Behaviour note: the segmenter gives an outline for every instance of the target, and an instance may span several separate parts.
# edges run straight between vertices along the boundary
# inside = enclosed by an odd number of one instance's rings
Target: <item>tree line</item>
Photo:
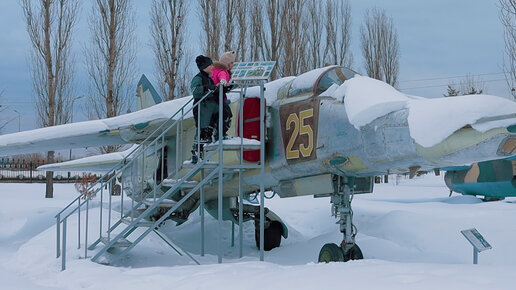
[[[188,68],[192,58],[192,50],[185,41],[185,36],[189,28],[186,20],[194,5],[201,26],[202,36],[199,41],[203,53],[216,60],[223,51],[236,50],[241,60],[250,59],[275,60],[279,63],[271,79],[294,75],[329,64],[352,66],[353,58],[350,50],[351,34],[351,8],[348,0],[199,0],[195,1],[179,0],[153,0],[150,11],[151,22],[150,29],[159,89],[164,100],[171,100],[188,94],[190,75]],[[32,75],[32,83],[39,125],[44,127],[70,123],[73,109],[75,58],[71,51],[81,0],[20,0],[31,45],[30,60]],[[135,13],[130,0],[95,0],[88,18],[90,35],[88,43],[83,49],[89,78],[88,103],[88,117],[92,119],[113,117],[128,112],[136,73],[134,69],[135,57]],[[382,9],[373,9],[366,15],[367,19],[361,32],[361,39],[368,74],[396,85],[399,63],[399,48],[396,32],[391,20]],[[46,197],[53,197],[52,173],[48,171]],[[117,151],[119,146],[107,146],[100,149],[104,153]],[[48,151],[47,162],[54,163],[54,151]]]
[[[149,14],[151,21],[149,29],[155,64],[155,75],[161,95],[164,100],[171,100],[189,94],[189,83],[193,73],[188,70],[194,56],[192,45],[201,46],[202,53],[216,60],[224,51],[237,50],[238,60],[277,60],[277,65],[270,79],[299,74],[326,65],[334,64],[353,67],[354,57],[351,51],[352,28],[352,9],[349,0],[152,0]],[[33,88],[39,125],[44,127],[58,125],[70,122],[76,93],[74,87],[74,73],[77,66],[71,47],[75,37],[74,33],[82,0],[20,0],[31,45],[30,60]],[[92,119],[112,117],[128,112],[134,91],[136,47],[135,34],[136,25],[134,8],[131,0],[94,0],[88,18],[89,40],[82,50],[86,61],[85,66],[89,76],[88,103],[88,117]],[[371,8],[364,14],[359,32],[360,50],[364,65],[363,69],[368,76],[387,82],[394,87],[398,86],[400,51],[397,31],[393,20],[384,9]],[[507,81],[511,87],[516,79],[516,34],[513,27],[516,13],[515,0],[499,0],[501,12],[500,18],[505,27]],[[186,36],[192,25],[201,25],[201,37],[196,41],[186,42]],[[52,197],[52,173],[47,173],[47,197]],[[101,148],[101,152],[112,152],[118,150],[117,145]],[[47,155],[48,163],[54,162],[54,154],[51,150]],[[186,21],[190,17],[196,16],[196,21]]]

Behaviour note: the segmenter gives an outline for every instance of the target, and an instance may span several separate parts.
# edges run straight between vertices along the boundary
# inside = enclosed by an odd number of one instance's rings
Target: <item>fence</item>
[[[5,158],[0,158],[0,182],[24,182],[28,183],[39,182],[45,182],[46,176],[46,171],[38,171],[36,168],[46,163],[43,161],[32,162],[21,159]],[[72,183],[82,178],[84,172],[79,172],[71,171],[73,172],[57,171],[53,172],[54,182]]]

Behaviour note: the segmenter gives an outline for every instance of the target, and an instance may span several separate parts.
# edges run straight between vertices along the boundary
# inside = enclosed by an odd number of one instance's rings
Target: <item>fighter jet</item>
[[[323,246],[319,255],[319,262],[340,261],[363,258],[362,251],[355,242],[356,228],[353,224],[352,195],[373,192],[373,176],[468,165],[476,162],[510,157],[516,154],[516,103],[500,97],[485,95],[429,99],[404,94],[383,82],[359,75],[350,69],[339,66],[327,66],[293,77],[282,78],[265,84],[266,113],[265,158],[265,170],[263,174],[257,169],[246,170],[243,174],[243,182],[239,184],[236,171],[224,172],[224,219],[236,221],[235,205],[245,202],[238,197],[239,185],[247,197],[261,190],[259,184],[283,198],[310,195],[317,197],[330,197],[333,215],[337,218],[343,239],[339,244],[329,243]],[[123,172],[123,186],[128,196],[136,200],[142,200],[142,191],[149,192],[159,184],[158,194],[167,194],[167,198],[182,204],[172,212],[165,206],[156,208],[145,218],[170,218],[182,223],[199,206],[201,198],[198,193],[190,195],[167,193],[179,182],[193,181],[200,182],[202,178],[188,161],[195,134],[195,127],[192,114],[188,112],[192,105],[191,96],[143,108],[136,112],[112,118],[63,125],[0,136],[0,155],[115,144],[141,143],[169,119],[176,120],[183,118],[182,128],[162,135],[158,148],[145,154],[144,164],[137,163]],[[234,136],[258,140],[260,87],[250,87],[244,92],[243,105],[238,92],[228,94],[234,116],[231,131]],[[286,239],[288,229],[272,211],[268,211],[264,241],[268,249],[279,246],[282,234]],[[260,150],[247,148],[242,157],[238,151],[224,152],[224,164],[238,164],[243,161],[252,164],[258,162]],[[204,204],[209,213],[217,216],[217,187],[220,179],[214,178],[212,182],[204,183]],[[81,170],[81,160],[46,166],[42,169]],[[147,82],[140,82],[137,93],[141,96],[157,94]],[[244,217],[255,220],[258,213],[252,205],[244,208]],[[239,135],[238,121],[241,109],[244,120],[243,137]],[[110,159],[113,165],[131,156],[131,152]],[[205,156],[207,166],[217,155],[209,154]],[[158,177],[156,172],[165,172],[166,179]],[[259,234],[257,230],[256,237],[258,246]]]

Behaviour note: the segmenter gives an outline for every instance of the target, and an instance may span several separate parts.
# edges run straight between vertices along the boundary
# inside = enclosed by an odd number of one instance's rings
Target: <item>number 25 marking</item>
[[[299,116],[295,113],[291,113],[288,117],[286,123],[286,129],[290,130],[292,122],[294,125],[293,131],[286,148],[286,159],[295,159],[299,158],[299,152],[304,157],[308,157],[312,154],[314,141],[313,140],[314,136],[313,131],[310,125],[305,125],[304,122],[307,118],[313,117],[313,108],[299,112]],[[298,149],[293,149],[294,144],[298,136],[299,135],[307,135],[308,139],[308,145],[303,144],[299,144]]]

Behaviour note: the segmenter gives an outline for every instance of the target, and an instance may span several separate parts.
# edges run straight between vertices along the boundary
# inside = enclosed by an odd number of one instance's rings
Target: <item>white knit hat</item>
[[[227,51],[229,52],[224,52],[221,56],[219,60],[219,62],[224,63],[222,64],[228,65],[231,63],[235,61],[235,51]]]

